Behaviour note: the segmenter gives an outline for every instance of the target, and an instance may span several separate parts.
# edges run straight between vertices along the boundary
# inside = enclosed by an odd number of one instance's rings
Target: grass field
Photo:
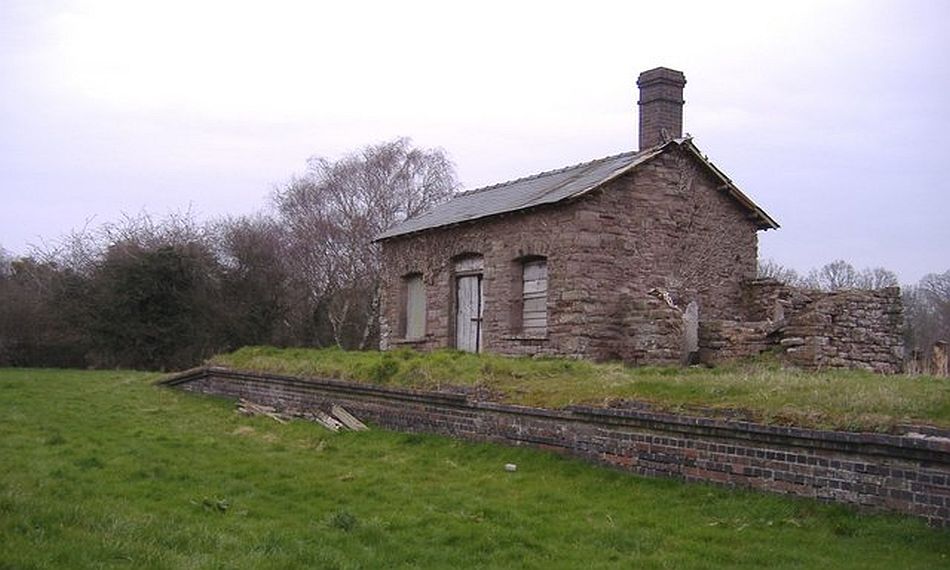
[[[540,452],[380,431],[334,434],[308,423],[277,424],[268,418],[249,418],[235,414],[232,403],[152,386],[155,375],[140,373],[0,369],[0,568],[668,568],[950,568],[950,533],[927,528],[921,521],[893,516],[860,516],[845,508],[798,500],[637,477]],[[505,472],[505,463],[517,463],[517,473]]]
[[[447,385],[486,387],[503,402],[555,408],[574,403],[603,404],[621,400],[648,402],[660,409],[680,412],[703,407],[703,413],[738,412],[746,418],[767,423],[838,429],[889,431],[902,422],[950,427],[950,378],[875,375],[859,371],[804,372],[784,369],[775,361],[766,359],[713,368],[646,367],[628,368],[619,363],[597,364],[582,360],[516,358],[445,351],[423,354],[406,350],[390,352],[350,352],[334,349],[279,349],[268,347],[250,347],[213,358],[212,363],[246,370],[315,376],[432,389]]]

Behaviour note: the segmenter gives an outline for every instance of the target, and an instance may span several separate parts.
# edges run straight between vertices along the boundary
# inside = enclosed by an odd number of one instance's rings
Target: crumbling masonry
[[[754,280],[746,284],[749,319],[742,321],[715,320],[701,321],[699,327],[699,359],[710,364],[775,350],[788,362],[804,369],[841,368],[857,368],[882,373],[896,373],[901,371],[903,362],[902,306],[899,288],[893,287],[876,290],[846,290],[830,292],[790,287],[774,280]]]

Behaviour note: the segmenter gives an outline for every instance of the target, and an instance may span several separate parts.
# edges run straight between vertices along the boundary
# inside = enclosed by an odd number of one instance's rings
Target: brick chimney
[[[683,89],[686,83],[685,77],[682,72],[663,67],[659,67],[641,73],[636,81],[640,91],[639,106],[639,148],[642,150],[682,137],[682,130]]]

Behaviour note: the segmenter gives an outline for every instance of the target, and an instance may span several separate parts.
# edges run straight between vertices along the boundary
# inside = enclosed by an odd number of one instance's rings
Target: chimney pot
[[[663,67],[659,67],[640,73],[637,82],[639,89],[639,148],[642,150],[662,144],[674,139],[681,138],[683,130],[682,123],[683,107],[684,103],[683,92],[686,80],[682,72]]]

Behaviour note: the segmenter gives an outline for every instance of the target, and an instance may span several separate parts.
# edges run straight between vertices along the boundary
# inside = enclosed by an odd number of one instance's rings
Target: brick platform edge
[[[559,411],[477,401],[464,394],[428,392],[338,381],[254,373],[212,367],[189,370],[163,379],[158,383],[191,392],[245,399],[294,412],[340,404],[361,419],[390,430],[439,434],[470,440],[529,446],[565,453],[646,476],[672,478],[748,488],[913,515],[927,520],[933,526],[950,527],[950,431],[908,427],[902,435],[842,432],[771,426],[737,421],[660,413],[647,410],[573,406]]]

